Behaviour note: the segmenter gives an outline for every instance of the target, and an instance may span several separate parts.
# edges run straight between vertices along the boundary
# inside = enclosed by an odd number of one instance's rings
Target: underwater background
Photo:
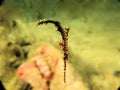
[[[17,89],[21,83],[16,84],[17,78],[15,74],[18,63],[24,63],[24,59],[28,59],[26,53],[28,53],[30,49],[34,49],[34,44],[45,42],[49,43],[54,46],[58,48],[58,43],[61,39],[61,37],[54,26],[50,24],[40,26],[36,26],[36,23],[40,20],[45,19],[56,20],[61,23],[63,27],[69,27],[70,29],[68,38],[69,58],[68,62],[71,66],[72,69],[68,70],[73,74],[67,74],[66,79],[70,76],[77,77],[78,83],[76,84],[82,83],[80,86],[86,88],[80,90],[120,90],[120,33],[120,0],[2,0],[0,3],[0,79],[7,90],[21,90]],[[23,47],[25,54],[20,56],[20,58],[18,54],[18,56],[21,61],[13,63],[13,58],[15,58],[11,53],[14,47],[18,47],[21,53],[22,51],[18,45],[21,44],[28,44],[28,46]],[[12,47],[8,47],[12,44],[10,43],[17,44]],[[60,89],[53,85],[56,90],[63,90]],[[63,71],[63,66],[61,69],[61,73],[62,75]],[[72,90],[68,88],[64,90]],[[75,89],[78,90],[80,89]]]

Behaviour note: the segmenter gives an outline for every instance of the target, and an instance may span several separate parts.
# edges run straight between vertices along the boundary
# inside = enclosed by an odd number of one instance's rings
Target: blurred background
[[[69,40],[69,44],[68,42],[70,56],[68,61],[71,65],[75,72],[75,76],[79,77],[81,81],[88,90],[119,90],[120,84],[120,28],[120,0],[1,0],[0,3],[0,79],[6,87],[12,87],[15,78],[13,78],[15,70],[14,68],[18,66],[18,63],[24,62],[23,59],[27,58],[28,50],[34,47],[32,45],[36,43],[47,42],[58,48],[58,42],[62,39],[59,33],[53,25],[49,24],[46,26],[44,25],[40,26],[36,26],[36,24],[39,20],[46,19],[59,20],[63,27],[70,27]],[[13,58],[11,51],[16,47],[22,54],[23,50],[25,54],[19,55],[19,53],[15,53],[16,55],[23,62],[17,62],[13,63]],[[21,51],[20,45],[23,46]],[[12,69],[9,67],[13,67]]]

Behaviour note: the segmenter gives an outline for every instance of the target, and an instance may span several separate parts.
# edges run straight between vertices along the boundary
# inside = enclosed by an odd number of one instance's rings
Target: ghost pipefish
[[[60,22],[52,20],[40,20],[39,22],[38,20],[37,27],[39,25],[51,23],[54,24],[57,29],[57,31],[59,31],[62,37],[62,43],[58,43],[62,46],[62,49],[64,53],[64,58],[63,56],[64,62],[64,81],[66,84],[66,69],[67,65],[66,67],[66,62],[68,59],[68,33],[70,29],[71,28],[63,28],[60,23]]]

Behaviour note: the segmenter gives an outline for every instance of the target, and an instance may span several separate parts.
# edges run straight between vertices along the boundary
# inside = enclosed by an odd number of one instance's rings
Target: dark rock
[[[114,76],[119,77],[120,77],[120,71],[116,71],[114,74]]]
[[[1,81],[0,82],[0,90],[6,90]]]
[[[19,49],[14,49],[13,51],[16,57],[21,57],[21,53]]]
[[[12,26],[15,27],[17,26],[16,20],[15,22],[13,19],[12,24]]]
[[[120,88],[119,86],[117,90],[120,90]]]
[[[0,0],[0,6],[3,4],[4,0]]]
[[[27,46],[32,44],[29,42],[22,41],[20,44],[20,46]]]

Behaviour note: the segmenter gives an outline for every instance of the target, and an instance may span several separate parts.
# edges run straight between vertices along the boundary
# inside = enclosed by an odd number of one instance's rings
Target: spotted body
[[[63,57],[64,61],[64,81],[66,84],[66,62],[68,59],[68,36],[69,28],[63,28],[59,22],[58,21],[50,20],[40,20],[37,24],[37,26],[42,24],[46,24],[51,23],[55,25],[57,29],[57,31],[59,31],[62,37],[62,43],[59,43],[62,45],[62,49],[64,53],[64,59]]]

